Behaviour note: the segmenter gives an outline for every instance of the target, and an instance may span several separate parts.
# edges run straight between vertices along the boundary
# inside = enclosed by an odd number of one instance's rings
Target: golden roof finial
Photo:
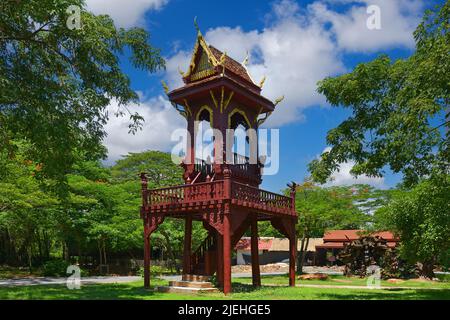
[[[281,102],[283,101],[285,97],[284,96],[284,95],[280,97],[275,100],[274,105],[276,106]]]
[[[194,19],[194,25],[197,31],[198,35],[198,36],[202,36],[202,35],[201,31],[197,22],[197,16],[195,16]]]
[[[264,84],[266,80],[266,76],[264,74],[264,76],[260,82],[259,85],[259,86],[262,90]]]
[[[226,51],[224,52],[223,53],[220,58],[219,64],[222,65],[226,64],[225,63],[226,57],[227,54]]]
[[[246,56],[243,62],[242,61],[242,65],[247,66],[249,62],[249,51],[247,50]]]
[[[179,74],[183,77],[185,76],[185,71],[184,73],[178,65],[178,70]]]
[[[166,94],[168,94],[169,90],[169,88],[165,81],[163,80],[161,80],[161,83],[163,87]]]

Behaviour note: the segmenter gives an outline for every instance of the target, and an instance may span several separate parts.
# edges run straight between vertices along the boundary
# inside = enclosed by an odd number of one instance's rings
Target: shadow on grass
[[[79,300],[161,300],[200,299],[224,299],[257,300],[273,299],[278,300],[304,300],[315,299],[340,300],[450,300],[450,290],[432,290],[422,289],[418,290],[410,289],[368,290],[346,289],[291,287],[286,286],[276,287],[264,286],[257,288],[249,284],[233,282],[233,293],[226,297],[221,293],[184,294],[162,293],[144,289],[142,281],[123,284],[94,284],[82,286],[80,290],[69,290],[63,285],[57,285],[10,287],[0,287],[0,299]],[[152,281],[154,285],[166,285],[165,282]]]
[[[349,291],[341,292],[338,291],[334,292],[328,292],[318,293],[319,299],[334,300],[450,300],[450,290],[430,290],[422,289],[418,290],[404,289],[389,289],[387,290],[382,290],[373,291],[369,290],[354,292],[356,291],[348,292]]]

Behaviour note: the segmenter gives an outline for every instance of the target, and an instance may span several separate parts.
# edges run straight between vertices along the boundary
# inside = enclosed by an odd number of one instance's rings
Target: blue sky
[[[278,96],[285,95],[286,99],[267,122],[267,127],[280,129],[280,169],[278,174],[264,177],[263,188],[279,192],[288,181],[302,181],[307,175],[307,164],[327,148],[325,139],[327,131],[335,127],[349,115],[347,110],[340,108],[331,108],[315,90],[317,81],[327,76],[334,76],[350,71],[359,63],[370,61],[383,52],[395,59],[408,57],[414,50],[413,32],[429,2],[418,0],[290,0],[272,1],[250,0],[243,1],[171,0],[87,0],[88,8],[94,12],[110,14],[119,26],[127,27],[136,26],[144,27],[150,32],[152,45],[159,48],[167,61],[167,70],[153,75],[133,69],[124,58],[122,66],[131,79],[132,87],[140,93],[141,105],[129,107],[141,113],[146,119],[143,131],[134,136],[127,134],[127,119],[112,118],[107,126],[108,136],[105,141],[109,151],[109,164],[128,152],[136,152],[150,149],[170,151],[174,143],[170,139],[171,132],[177,128],[185,126],[184,119],[173,110],[162,89],[160,81],[165,79],[171,90],[181,85],[178,67],[186,71],[197,33],[192,22],[195,16],[207,41],[237,60],[242,61],[248,49],[251,57],[249,70],[256,83],[266,74],[267,78],[262,94],[273,100]],[[401,176],[386,172],[385,177],[376,179],[367,177],[352,178],[348,172],[352,163],[342,164],[340,173],[336,173],[330,185],[358,183],[368,183],[381,188],[392,187],[401,180]],[[370,15],[366,10],[369,5],[376,5],[380,8],[381,30],[368,30],[366,23]],[[110,107],[113,111],[118,105],[113,101]]]

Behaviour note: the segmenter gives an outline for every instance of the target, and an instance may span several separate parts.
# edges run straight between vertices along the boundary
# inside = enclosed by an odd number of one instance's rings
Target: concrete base
[[[219,292],[219,290],[213,286],[213,285],[210,281],[210,277],[201,275],[183,275],[181,281],[170,281],[169,286],[165,286],[157,287],[157,291],[161,292],[178,293],[191,293],[196,294],[194,293],[209,292]]]
[[[196,288],[188,287],[168,286],[160,286],[162,287],[157,287],[157,291],[159,292],[170,293],[183,293],[188,294],[207,293],[205,292],[211,293],[215,293],[220,291],[216,288]]]
[[[182,275],[182,279],[183,281],[200,282],[208,282],[212,279],[211,278],[210,276],[200,275],[184,274]]]

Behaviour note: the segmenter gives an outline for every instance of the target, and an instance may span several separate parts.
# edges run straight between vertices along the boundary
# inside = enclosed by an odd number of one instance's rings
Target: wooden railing
[[[291,198],[289,197],[267,191],[254,187],[243,184],[236,182],[232,182],[232,191],[231,198],[234,199],[253,203],[257,204],[261,204],[272,207],[286,209],[291,209]]]
[[[196,172],[201,172],[201,174],[205,177],[208,175],[212,176],[214,172],[213,169],[213,167],[210,161],[205,160],[197,158],[195,160],[194,167]]]
[[[225,187],[224,180],[210,182],[189,184],[147,191],[150,206],[155,205],[171,205],[209,200],[225,200]],[[266,209],[275,208],[287,210],[292,210],[292,201],[290,197],[285,196],[233,181],[231,184],[231,195],[230,199],[260,205],[264,205]]]
[[[210,200],[218,200],[223,198],[223,181],[213,181],[215,182],[190,184],[171,187],[152,190],[148,190],[150,206],[151,205],[179,204],[193,201]]]
[[[233,153],[233,163],[234,165],[243,164],[249,164],[249,157],[244,156],[237,153]]]

